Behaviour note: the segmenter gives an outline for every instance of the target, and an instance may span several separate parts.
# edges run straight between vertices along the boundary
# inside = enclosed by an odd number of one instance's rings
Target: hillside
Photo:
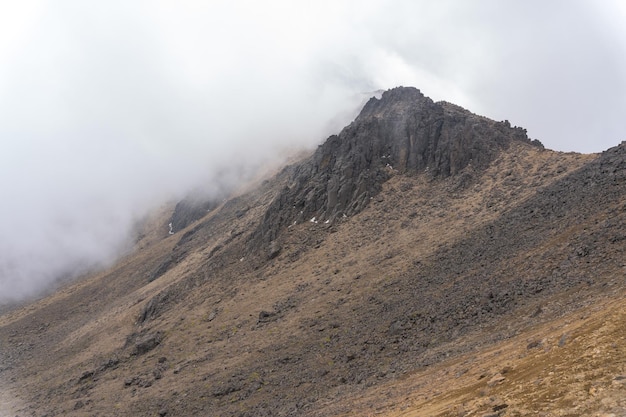
[[[156,213],[144,223],[133,252],[110,268],[85,277],[43,298],[0,315],[0,415],[71,416],[193,416],[320,416],[353,415],[426,416],[625,415],[626,359],[624,352],[626,249],[626,142],[597,155],[554,152],[529,139],[524,129],[481,117],[452,104],[432,101],[413,88],[396,88],[370,100],[354,122],[326,140],[312,155],[288,166],[275,175],[222,202],[183,202]],[[168,223],[178,226],[170,236]]]

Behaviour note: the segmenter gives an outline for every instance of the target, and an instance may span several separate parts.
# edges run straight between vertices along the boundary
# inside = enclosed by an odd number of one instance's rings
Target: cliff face
[[[495,157],[513,141],[531,142],[522,128],[512,128],[508,122],[497,122],[474,114],[458,106],[444,102],[434,102],[415,88],[399,87],[383,93],[381,99],[371,98],[354,122],[342,130],[341,134],[331,136],[320,146],[312,157],[299,165],[288,168],[286,172],[290,177],[289,183],[277,197],[267,213],[258,233],[266,242],[274,240],[284,226],[310,220],[320,222],[334,223],[338,217],[353,215],[361,211],[380,190],[383,183],[396,173],[412,174],[427,171],[434,177],[446,177],[458,174],[466,168],[471,168],[467,174],[470,178],[472,171],[485,169]]]

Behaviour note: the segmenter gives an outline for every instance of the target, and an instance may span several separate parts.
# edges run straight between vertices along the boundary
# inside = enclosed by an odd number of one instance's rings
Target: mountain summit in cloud
[[[237,193],[208,202],[191,198],[155,213],[145,221],[132,250],[119,261],[33,303],[0,315],[0,415],[102,416],[209,415],[324,417],[342,415],[424,416],[495,415],[624,415],[624,343],[620,343],[626,320],[624,266],[626,244],[626,142],[598,154],[563,153],[545,149],[522,129],[481,117],[450,103],[432,101],[415,88],[395,88],[368,102],[354,121],[305,157]]]
[[[302,222],[314,218],[319,222],[335,222],[338,217],[354,215],[359,212],[381,191],[383,182],[397,174],[417,174],[426,172],[434,178],[444,178],[464,172],[464,181],[470,181],[473,172],[483,171],[497,155],[515,141],[542,147],[541,142],[529,140],[523,128],[510,126],[508,121],[496,122],[446,102],[434,102],[414,87],[397,87],[383,93],[380,98],[373,97],[367,102],[357,118],[337,135],[330,136],[307,161],[288,168],[288,185],[277,198],[272,209],[268,211],[260,233],[271,241],[286,224]]]
[[[107,266],[128,249],[136,222],[155,206],[179,199],[203,182],[210,190],[233,189],[250,180],[261,167],[284,162],[283,156],[300,148],[311,149],[354,118],[363,91],[371,92],[397,85],[418,85],[436,101],[445,99],[495,120],[509,119],[551,148],[562,151],[597,152],[622,139],[626,84],[626,8],[621,0],[528,3],[398,0],[391,5],[386,0],[295,2],[272,0],[265,2],[133,2],[112,0],[96,5],[78,0],[0,2],[0,188],[4,204],[0,205],[0,218],[5,220],[0,238],[0,300],[20,299],[42,293],[77,266]]]

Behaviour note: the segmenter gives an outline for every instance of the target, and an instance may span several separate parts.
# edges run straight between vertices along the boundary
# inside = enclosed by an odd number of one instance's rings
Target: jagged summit
[[[435,103],[414,87],[398,87],[385,92],[380,99],[374,97],[368,101],[354,123],[373,127],[371,133],[375,133],[382,145],[382,157],[386,156],[388,163],[401,172],[412,171],[431,170],[434,175],[444,177],[458,173],[471,162],[475,167],[484,168],[492,159],[495,153],[500,149],[507,146],[511,139],[531,143],[524,128],[512,127],[507,121],[497,122],[470,112],[461,107],[444,101]],[[363,134],[358,139],[363,139]]]
[[[312,219],[331,222],[344,215],[349,216],[360,212],[381,189],[381,184],[395,174],[409,174],[427,171],[435,177],[446,177],[458,174],[470,165],[472,170],[483,170],[501,150],[507,148],[512,140],[532,144],[524,129],[510,126],[508,122],[496,122],[445,102],[434,102],[414,87],[398,87],[384,92],[380,99],[373,97],[368,101],[357,118],[337,135],[330,136],[309,159],[296,166],[291,166],[289,185],[279,194],[267,213],[259,231],[265,241],[272,241],[286,225]]]
[[[380,118],[389,117],[396,117],[400,114],[405,113],[409,110],[418,109],[424,105],[433,104],[431,99],[423,95],[419,89],[412,87],[397,87],[389,90],[383,91],[380,98],[374,96],[369,99],[355,120],[358,121],[370,117],[376,117]]]

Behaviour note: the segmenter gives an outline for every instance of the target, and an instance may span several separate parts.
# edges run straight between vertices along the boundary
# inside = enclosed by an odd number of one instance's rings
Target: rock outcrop
[[[221,202],[223,198],[202,199],[191,197],[187,197],[176,204],[175,209],[170,220],[171,229],[170,230],[170,234],[181,230],[189,225],[205,216],[209,211],[215,209]]]
[[[396,173],[428,172],[434,177],[445,177],[458,174],[469,166],[474,170],[484,169],[513,140],[528,142],[540,146],[539,141],[529,141],[525,129],[510,126],[509,121],[497,122],[474,114],[458,106],[445,102],[434,102],[414,87],[399,87],[384,92],[380,99],[371,98],[354,121],[337,135],[330,136],[311,157],[300,164],[288,167],[283,173],[290,176],[289,184],[276,198],[267,212],[257,233],[265,243],[273,241],[286,225],[308,221],[333,223],[338,217],[354,215],[362,210],[373,196],[380,192],[382,183]]]

